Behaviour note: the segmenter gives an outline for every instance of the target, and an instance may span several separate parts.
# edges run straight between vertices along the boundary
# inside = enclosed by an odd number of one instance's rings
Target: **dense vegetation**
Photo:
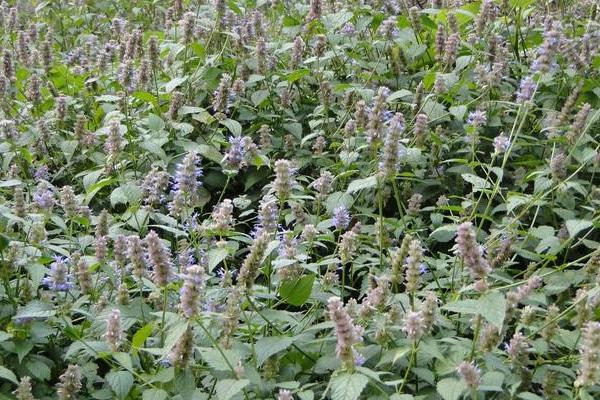
[[[596,0],[371,1],[201,0],[90,0],[54,1],[16,0],[0,5],[0,252],[0,399],[324,399],[600,399],[600,18]]]

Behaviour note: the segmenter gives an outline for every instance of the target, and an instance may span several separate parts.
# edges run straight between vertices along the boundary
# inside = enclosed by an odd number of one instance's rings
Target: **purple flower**
[[[342,27],[342,28],[341,32],[346,36],[350,37],[354,36],[356,32],[356,28],[355,27],[352,23],[348,22]]]
[[[506,136],[504,134],[498,135],[500,136],[495,137],[493,142],[494,146],[495,152],[499,154],[506,152],[510,146],[510,139]]]
[[[184,158],[182,162],[177,167],[176,173],[174,178],[173,191],[177,193],[185,194],[193,198],[196,194],[196,192],[201,183],[199,179],[202,175],[202,169],[200,165],[200,160],[198,156],[195,152],[189,152]]]
[[[228,167],[237,170],[239,170],[241,166],[244,159],[245,151],[245,145],[244,147],[245,138],[241,137],[235,137],[231,136],[228,140],[230,144],[229,150],[224,159],[225,162]]]
[[[34,176],[36,180],[49,180],[50,176],[48,168],[46,165],[42,165],[35,171]]]
[[[531,99],[536,88],[536,84],[530,75],[521,80],[519,89],[516,94],[517,101],[523,102],[531,100]]]
[[[350,215],[346,207],[342,205],[338,207],[333,210],[333,224],[336,229],[346,229],[350,222]]]
[[[43,278],[42,282],[45,286],[46,284],[50,290],[59,291],[66,291],[73,287],[72,275],[68,274],[67,264],[69,260],[65,257],[55,256],[54,261],[50,266],[49,276]]]
[[[49,209],[53,207],[55,203],[54,194],[48,188],[46,184],[42,182],[38,186],[36,191],[33,195],[33,199],[40,208],[45,209]]]
[[[357,366],[362,366],[366,361],[365,357],[360,353],[357,351],[353,349],[354,359],[354,364]]]
[[[487,121],[487,119],[485,111],[480,110],[476,110],[476,111],[469,113],[467,120],[467,124],[471,125],[475,127],[481,126],[485,124]]]

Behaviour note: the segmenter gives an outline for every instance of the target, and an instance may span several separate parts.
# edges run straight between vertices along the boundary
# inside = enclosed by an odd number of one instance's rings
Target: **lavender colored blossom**
[[[54,206],[55,202],[55,198],[53,192],[49,189],[47,184],[43,181],[38,184],[37,191],[33,194],[33,198],[37,205],[42,209],[46,210],[50,209]]]
[[[502,134],[495,137],[493,142],[494,148],[494,150],[496,154],[501,154],[505,152],[509,149],[511,144],[510,140],[506,135]]]
[[[484,126],[487,121],[487,119],[486,112],[482,110],[477,110],[470,113],[469,114],[467,120],[467,124],[471,125],[475,127]]]
[[[178,166],[175,174],[172,189],[175,194],[179,193],[183,196],[189,198],[191,202],[196,198],[198,189],[201,185],[200,178],[203,173],[200,163],[200,159],[196,152],[189,152]]]
[[[349,226],[351,218],[348,210],[345,206],[341,205],[342,206],[336,207],[333,211],[332,222],[334,227],[341,230],[345,229]]]
[[[56,256],[50,266],[49,276],[42,279],[42,283],[48,286],[49,289],[55,291],[67,291],[74,286],[73,281],[72,275],[68,273],[68,259],[64,257]]]
[[[230,136],[228,140],[230,145],[230,147],[224,159],[225,163],[227,167],[238,171],[241,167],[244,160],[245,150],[245,137],[238,137]]]
[[[527,76],[520,81],[519,89],[516,94],[517,101],[522,102],[526,102],[531,100],[536,89],[536,84],[531,76]]]

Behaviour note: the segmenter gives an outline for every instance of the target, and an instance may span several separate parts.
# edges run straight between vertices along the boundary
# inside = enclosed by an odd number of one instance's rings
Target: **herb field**
[[[137,0],[1,1],[0,13],[0,399],[255,400],[458,399],[600,399],[600,4],[595,0],[359,0]]]

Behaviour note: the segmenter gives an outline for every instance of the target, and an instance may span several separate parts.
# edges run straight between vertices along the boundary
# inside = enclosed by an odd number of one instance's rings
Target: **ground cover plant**
[[[136,0],[22,1],[0,4],[1,57],[0,78],[0,399],[337,399],[600,399],[600,17],[595,0],[372,1],[198,0]]]

